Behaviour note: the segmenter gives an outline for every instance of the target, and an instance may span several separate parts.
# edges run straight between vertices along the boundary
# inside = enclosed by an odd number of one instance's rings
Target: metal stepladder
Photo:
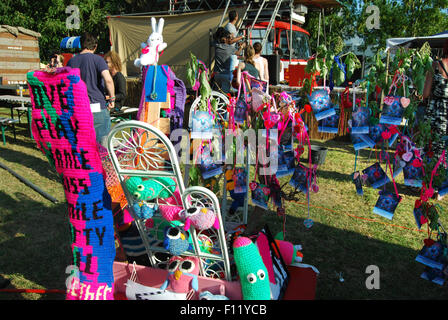
[[[242,30],[246,30],[246,37],[248,41],[250,39],[251,33],[255,24],[261,20],[265,21],[269,21],[264,37],[262,41],[263,48],[266,44],[269,34],[280,11],[283,7],[284,8],[287,4],[288,8],[292,5],[292,0],[280,0],[276,1],[268,0],[260,0],[256,1],[249,1],[246,7],[240,23],[237,29],[237,34]],[[219,26],[221,26],[227,14],[229,6],[232,1],[228,0],[220,22]]]
[[[144,203],[152,207],[157,204],[159,208],[163,206],[172,209],[206,208],[214,211],[218,219],[219,229],[196,230],[192,223],[189,229],[190,239],[193,248],[183,252],[181,256],[196,256],[200,262],[199,268],[201,276],[224,279],[230,281],[232,277],[230,268],[229,255],[219,202],[215,194],[206,188],[198,186],[186,188],[183,182],[180,166],[175,148],[167,136],[158,129],[144,122],[132,120],[117,124],[108,135],[107,148],[114,168],[128,203],[127,208],[134,220],[152,267],[161,268],[165,266],[172,255],[163,247],[164,233],[167,227],[177,227],[183,229],[184,223],[182,219],[167,220],[161,213],[156,211],[151,219],[144,219],[134,211],[134,204],[141,202],[136,200],[127,188],[126,181],[131,177],[139,177],[143,179],[150,179],[159,184],[163,190],[168,192],[171,200],[157,198]],[[159,177],[171,178],[175,183],[175,191],[171,188],[155,179]]]

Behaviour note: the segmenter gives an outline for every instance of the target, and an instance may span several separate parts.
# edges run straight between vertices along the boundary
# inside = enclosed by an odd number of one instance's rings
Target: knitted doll
[[[188,235],[184,234],[179,227],[167,227],[165,230],[165,238],[163,244],[165,249],[169,251],[173,255],[177,256],[188,250],[192,250],[192,246],[188,239]]]
[[[198,292],[199,261],[197,257],[182,257],[174,256],[169,260],[168,267],[169,272],[167,278],[160,288],[162,290],[169,290],[178,293],[186,293],[192,289]]]
[[[248,237],[240,237],[235,240],[233,244],[234,258],[240,280],[242,291],[243,300],[270,300],[271,296],[269,280],[268,274],[257,247]]]
[[[280,233],[275,236],[275,240],[280,251],[280,253],[283,259],[287,265],[290,265],[294,263],[298,263],[302,262],[303,258],[303,254],[299,251],[302,249],[301,245],[294,245],[290,242],[286,241],[283,240],[283,233]]]

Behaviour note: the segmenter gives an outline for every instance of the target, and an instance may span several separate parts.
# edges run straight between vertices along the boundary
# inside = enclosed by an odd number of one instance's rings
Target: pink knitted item
[[[294,249],[295,251],[293,244],[287,241],[279,240],[274,240],[276,241],[280,251],[280,253],[283,259],[287,265],[289,265],[295,261],[293,261],[294,253]]]
[[[113,263],[115,256],[114,231],[110,196],[105,186],[104,173],[96,141],[92,113],[85,83],[80,79],[80,69],[59,68],[56,73],[51,74],[41,71],[30,71],[27,76],[32,105],[32,133],[38,147],[46,156],[62,179],[67,203],[71,234],[72,264],[78,268],[80,276],[73,276],[71,284],[67,291],[66,299],[75,300],[100,299],[113,299],[114,282],[113,273]]]
[[[180,218],[179,214],[182,209],[183,208],[179,206],[165,205],[159,205],[160,215],[161,213],[162,217],[168,221],[175,221],[180,220]]]
[[[271,283],[276,284],[275,276],[273,267],[273,263],[270,251],[269,242],[266,235],[265,234],[260,232],[257,238],[256,243],[264,264],[267,270],[269,277]]]
[[[172,196],[168,198],[164,199],[159,199],[159,206],[160,214],[168,221],[175,221],[180,220],[179,212],[183,209],[182,204],[182,202],[179,191],[180,190],[176,189]]]
[[[234,241],[233,246],[234,248],[243,247],[248,245],[253,242],[248,238],[246,237],[239,237]]]

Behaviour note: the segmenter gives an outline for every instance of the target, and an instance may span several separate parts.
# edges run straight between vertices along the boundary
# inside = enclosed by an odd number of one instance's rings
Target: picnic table
[[[18,112],[19,122],[21,116],[26,113],[27,119],[29,132],[32,138],[31,123],[31,110],[32,106],[30,97],[19,96],[9,95],[0,95],[0,104],[4,107],[10,108],[11,112],[11,119],[8,120],[11,122],[14,130],[15,130],[14,125],[15,121],[14,120],[14,110]]]

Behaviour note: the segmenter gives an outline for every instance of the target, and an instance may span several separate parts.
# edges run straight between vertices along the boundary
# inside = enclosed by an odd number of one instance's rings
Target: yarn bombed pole
[[[114,287],[113,266],[115,255],[113,220],[111,208],[111,199],[105,185],[104,173],[94,130],[92,113],[85,83],[80,79],[80,69],[59,68],[52,74],[42,71],[33,71],[26,73],[32,104],[32,132],[38,147],[46,156],[62,179],[63,185],[68,206],[68,214],[71,234],[72,264],[77,267],[77,274],[71,278],[66,295],[66,300],[84,300],[103,299],[112,300]]]

